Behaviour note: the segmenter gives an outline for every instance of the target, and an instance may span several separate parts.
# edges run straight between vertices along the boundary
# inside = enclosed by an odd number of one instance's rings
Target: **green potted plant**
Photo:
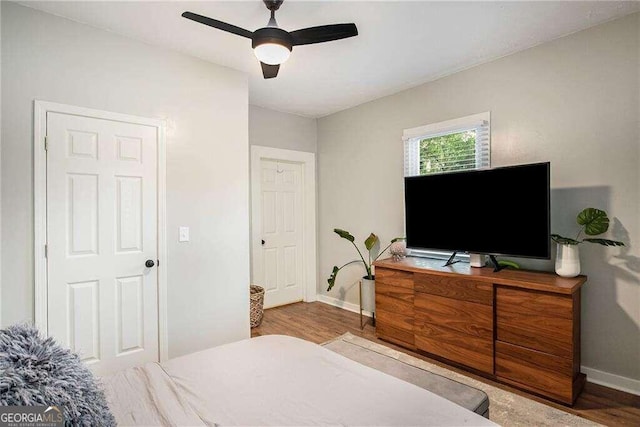
[[[329,291],[333,288],[338,272],[343,268],[351,264],[362,262],[367,274],[363,276],[363,280],[367,280],[374,281],[374,276],[372,270],[373,263],[390,247],[392,243],[403,240],[405,238],[398,237],[391,240],[391,243],[378,253],[375,257],[373,252],[379,240],[378,236],[372,233],[366,238],[364,242],[368,255],[367,261],[355,242],[355,237],[350,233],[347,230],[337,229],[332,230],[342,238],[349,241],[355,248],[360,258],[355,260],[350,261],[339,267],[335,265],[327,281],[329,286],[328,286],[327,291]]]
[[[589,236],[597,236],[604,233],[608,230],[610,221],[605,211],[594,208],[586,208],[577,215],[576,220],[580,228],[575,238],[564,237],[558,234],[551,234],[552,240],[557,243],[557,252],[555,266],[555,270],[557,274],[563,277],[576,277],[580,272],[579,245],[585,242],[594,243],[606,246],[624,246],[623,242],[601,238],[591,237],[582,238],[583,234]]]

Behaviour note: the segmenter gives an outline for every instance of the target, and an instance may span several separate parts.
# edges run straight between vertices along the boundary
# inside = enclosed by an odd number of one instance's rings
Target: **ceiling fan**
[[[260,28],[253,32],[227,23],[187,11],[183,13],[182,17],[234,34],[251,39],[255,55],[260,61],[264,78],[269,79],[277,76],[280,65],[287,60],[294,46],[320,43],[352,37],[358,35],[357,27],[354,23],[326,25],[307,28],[289,32],[278,27],[275,17],[275,12],[282,4],[284,0],[263,0],[267,8],[271,12],[271,16],[266,27]]]

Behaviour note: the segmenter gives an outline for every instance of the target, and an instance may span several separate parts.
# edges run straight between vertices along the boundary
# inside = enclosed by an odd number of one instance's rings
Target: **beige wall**
[[[349,229],[360,242],[371,232],[378,233],[384,243],[394,236],[403,234],[403,157],[401,137],[403,129],[486,111],[492,114],[492,165],[497,166],[549,160],[552,165],[552,231],[560,233],[575,233],[575,216],[583,207],[592,206],[606,209],[613,220],[611,237],[624,240],[628,246],[622,250],[586,244],[581,245],[583,272],[590,277],[583,291],[582,350],[584,366],[625,377],[630,388],[640,387],[640,245],[639,60],[640,13],[587,30],[318,120],[320,293],[326,293],[326,278],[334,265],[354,259],[355,250],[331,232],[334,227]],[[338,284],[329,295],[354,303],[358,301],[356,281],[364,271],[354,266],[339,277]],[[553,261],[523,262],[527,267],[553,271]],[[465,189],[455,189],[451,197],[464,197]],[[513,233],[526,233],[526,223]]]
[[[286,113],[279,112],[252,105],[249,108],[249,141],[250,145],[255,145],[315,153],[317,150],[317,120],[313,118],[309,118]]]
[[[33,246],[32,113],[35,99],[167,120],[167,221],[168,258],[164,264],[168,270],[168,306],[169,352],[171,357],[249,336],[248,300],[249,260],[248,84],[246,76],[238,72],[11,3],[2,2],[2,183],[2,325],[33,319]],[[177,243],[178,226],[191,227],[191,242]]]

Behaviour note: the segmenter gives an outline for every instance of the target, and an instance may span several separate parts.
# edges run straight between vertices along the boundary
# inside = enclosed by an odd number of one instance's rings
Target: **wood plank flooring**
[[[490,384],[608,426],[640,426],[640,396],[622,392],[587,382],[584,390],[574,406],[570,408],[472,374],[386,342],[376,339],[375,330],[369,323],[361,332],[359,315],[342,309],[318,302],[312,303],[298,303],[265,310],[264,319],[259,327],[252,329],[252,336],[277,334],[293,336],[317,343],[321,343],[348,332],[379,343],[427,361],[453,370]]]

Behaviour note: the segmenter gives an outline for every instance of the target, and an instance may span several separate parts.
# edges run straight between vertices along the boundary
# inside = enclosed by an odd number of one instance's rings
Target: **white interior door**
[[[158,335],[158,305],[157,266],[148,267],[144,264],[149,260],[157,264],[157,223],[158,219],[157,166],[158,135],[155,127],[118,121],[49,112],[47,116],[47,292],[48,334],[73,350],[99,375],[159,360]]]
[[[302,201],[302,164],[261,159],[259,201],[252,201],[260,204],[259,232],[253,238],[260,237],[262,245],[254,245],[253,263],[254,283],[266,288],[264,304],[266,308],[302,301],[304,293],[303,282],[303,224]]]

